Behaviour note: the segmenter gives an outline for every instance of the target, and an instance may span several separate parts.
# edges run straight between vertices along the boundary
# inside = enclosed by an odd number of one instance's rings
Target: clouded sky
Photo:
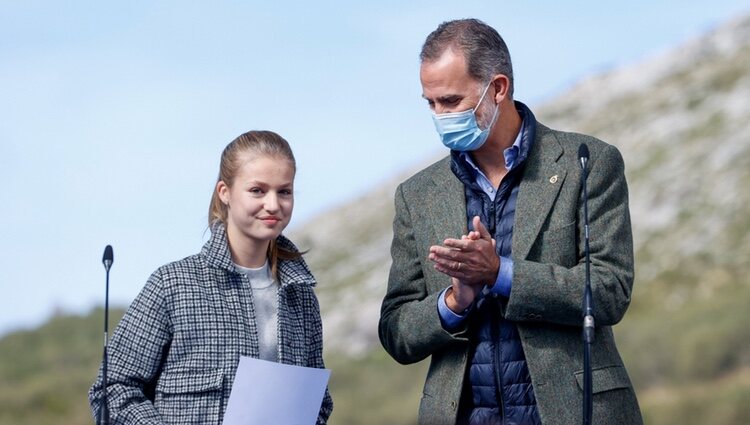
[[[271,129],[290,140],[298,160],[294,226],[301,224],[441,151],[419,84],[417,55],[426,35],[444,20],[474,16],[497,28],[509,46],[514,63],[517,98],[534,107],[585,76],[658,54],[750,9],[733,0],[635,1],[613,5],[594,1],[555,2],[451,1],[306,2],[260,1],[190,2],[0,1],[0,223],[0,332],[37,325],[55,309],[83,312],[104,301],[104,273],[100,258],[105,245],[113,244],[115,257],[111,280],[111,303],[127,306],[157,266],[197,252],[205,239],[208,201],[215,182],[221,149],[236,136],[250,129]]]

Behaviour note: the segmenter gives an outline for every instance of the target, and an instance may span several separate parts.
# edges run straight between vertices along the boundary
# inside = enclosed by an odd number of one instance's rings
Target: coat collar
[[[225,226],[220,221],[211,226],[211,237],[204,245],[202,249],[201,254],[209,265],[212,267],[234,273],[238,272],[232,260],[227,238]],[[278,277],[282,287],[292,284],[298,284],[310,286],[316,286],[316,281],[304,259],[301,257],[295,260],[285,260],[279,259],[278,264]],[[288,239],[282,235],[279,235],[276,240],[278,246],[292,252],[299,252],[296,246]]]

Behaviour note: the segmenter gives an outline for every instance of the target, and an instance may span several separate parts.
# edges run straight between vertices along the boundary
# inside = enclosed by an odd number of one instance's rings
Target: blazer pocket
[[[165,424],[218,424],[223,414],[222,410],[224,373],[220,370],[212,370],[184,371],[164,371],[157,382],[154,405],[160,413]]]
[[[624,367],[620,366],[610,366],[597,368],[592,370],[592,393],[594,394],[612,390],[630,388],[630,380]],[[583,371],[574,372],[579,389],[583,390]]]

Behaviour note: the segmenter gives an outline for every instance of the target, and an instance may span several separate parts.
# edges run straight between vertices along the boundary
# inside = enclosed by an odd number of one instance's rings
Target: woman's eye
[[[249,191],[250,193],[255,194],[261,194],[264,192],[261,189],[256,187],[257,188],[251,188]]]

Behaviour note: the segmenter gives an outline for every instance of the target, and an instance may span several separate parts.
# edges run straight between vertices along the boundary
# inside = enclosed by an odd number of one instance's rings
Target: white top
[[[235,264],[236,269],[247,276],[250,283],[255,316],[254,318],[258,332],[258,341],[259,345],[260,359],[276,362],[278,361],[278,337],[277,333],[278,325],[278,286],[272,278],[268,260],[261,268],[247,268]]]

